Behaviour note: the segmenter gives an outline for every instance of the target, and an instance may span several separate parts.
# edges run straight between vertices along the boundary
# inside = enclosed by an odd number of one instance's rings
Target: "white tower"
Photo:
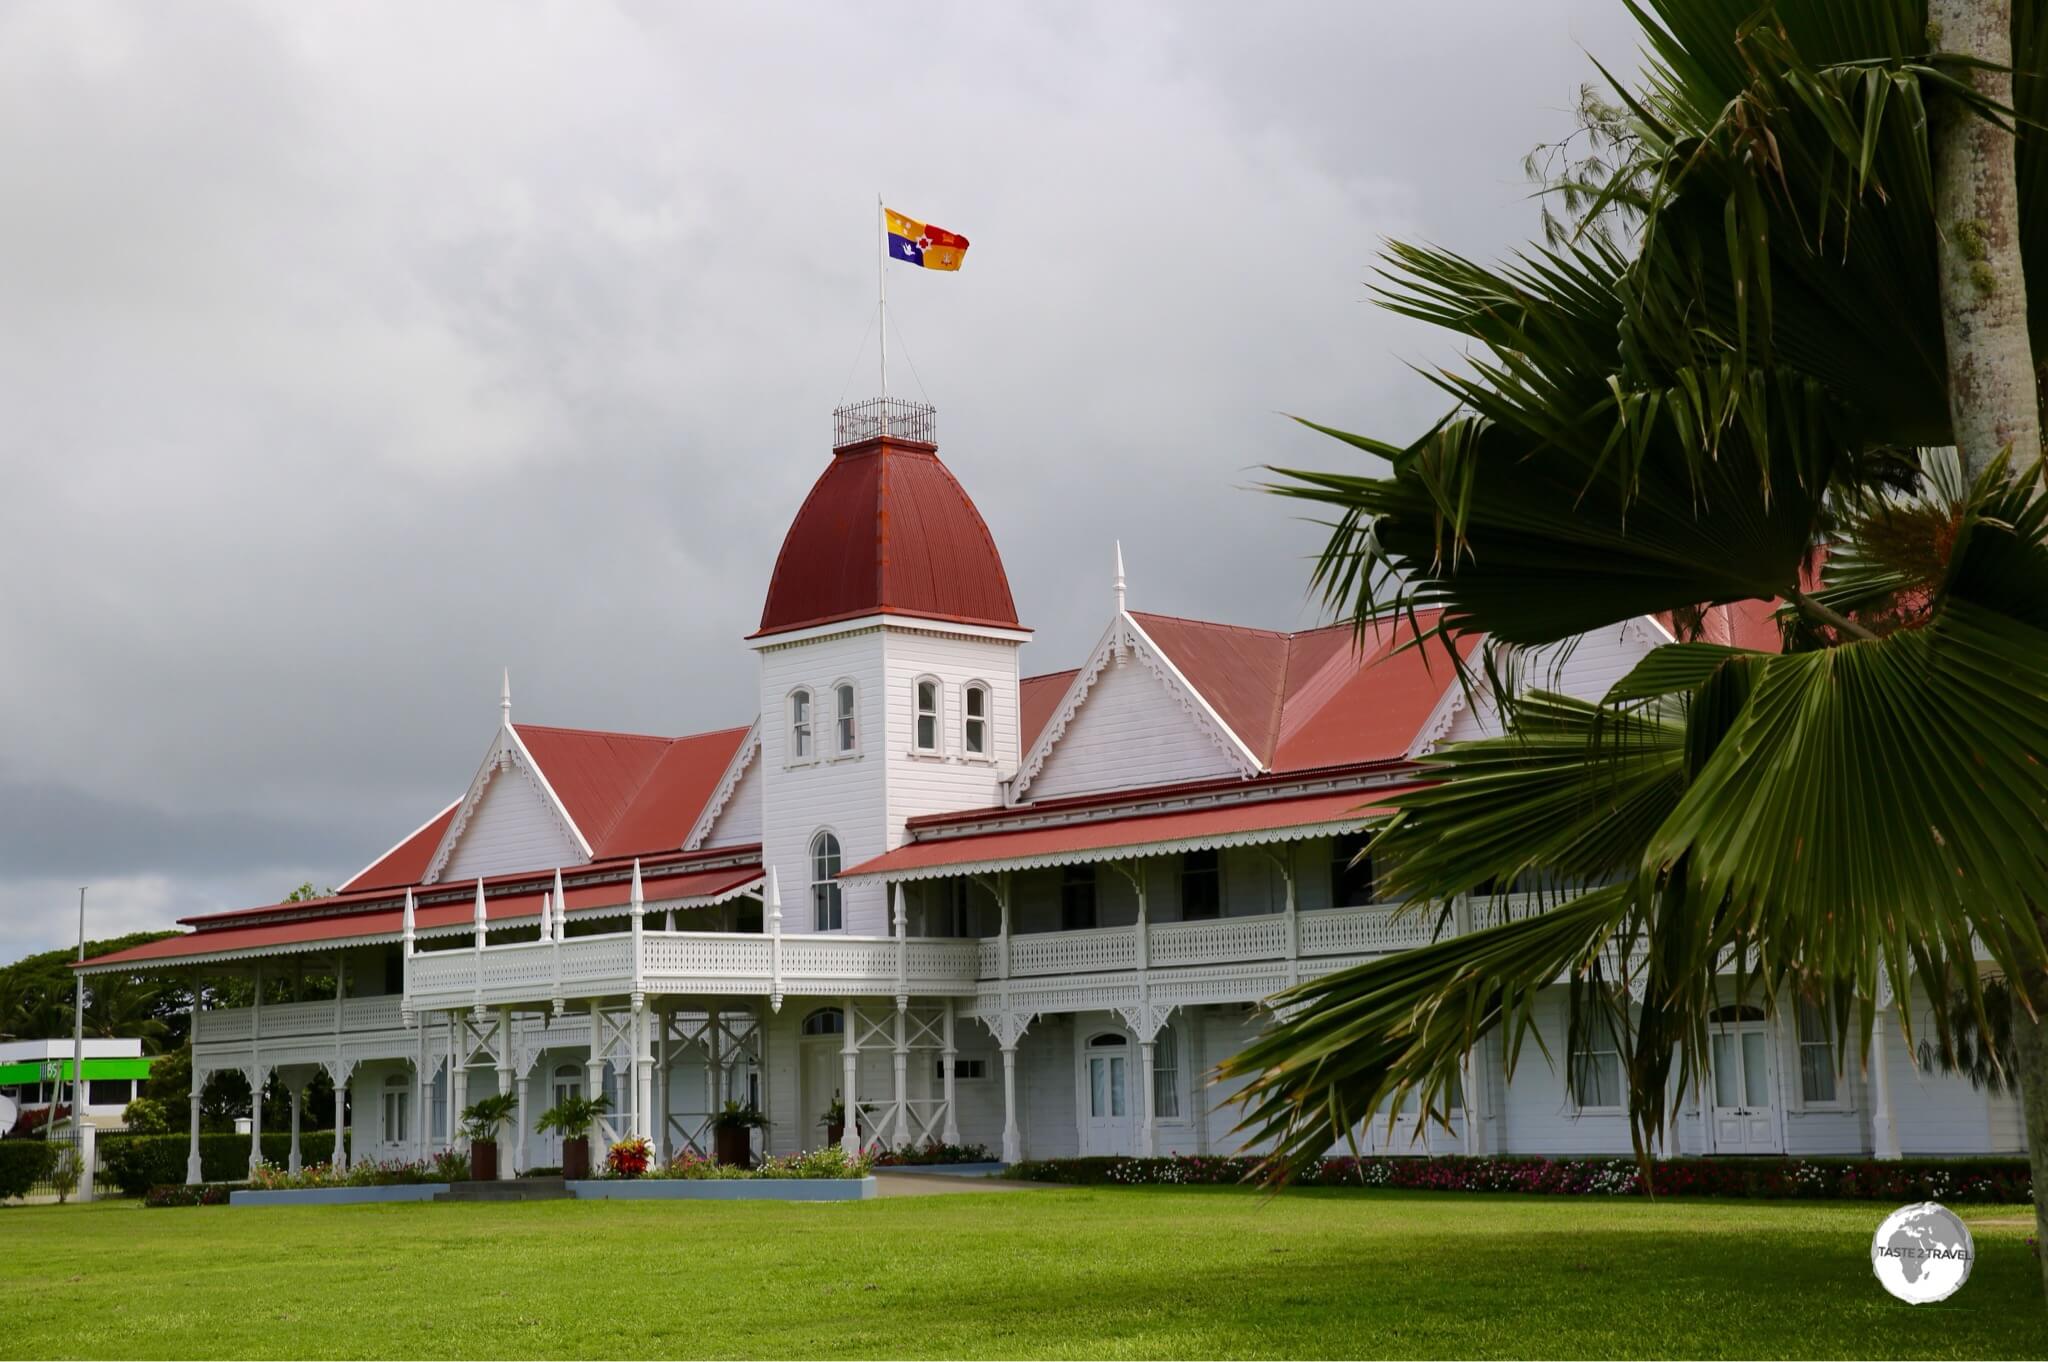
[[[838,410],[833,458],[800,508],[782,544],[757,633],[749,641],[760,657],[763,860],[780,873],[784,931],[833,930],[876,936],[889,931],[888,906],[881,886],[823,888],[834,849],[842,871],[902,844],[910,817],[999,804],[1003,784],[1019,763],[1018,649],[1031,635],[1019,624],[999,553],[973,502],[937,456],[933,408],[899,399],[879,399]]]

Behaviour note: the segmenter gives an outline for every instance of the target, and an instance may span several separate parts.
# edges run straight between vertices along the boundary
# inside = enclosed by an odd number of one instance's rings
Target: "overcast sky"
[[[595,5],[95,4],[0,4],[0,959],[72,940],[77,885],[89,884],[93,936],[274,900],[301,880],[336,884],[462,791],[495,730],[499,667],[510,666],[518,720],[674,734],[752,720],[755,658],[746,648],[782,531],[828,457],[831,407],[875,392],[876,197],[973,240],[960,274],[891,268],[892,388],[938,404],[942,454],[976,500],[1003,552],[1038,672],[1077,664],[1109,615],[1112,540],[1123,539],[1133,607],[1285,629],[1318,620],[1304,583],[1318,536],[1281,501],[1249,490],[1262,463],[1344,464],[1345,448],[1289,425],[1289,412],[1388,437],[1412,437],[1443,403],[1410,365],[1452,359],[1439,340],[1365,300],[1379,242],[1420,238],[1491,258],[1537,234],[1520,158],[1563,133],[1590,54],[1632,68],[1636,39],[1620,4],[1581,0],[1296,4]]]

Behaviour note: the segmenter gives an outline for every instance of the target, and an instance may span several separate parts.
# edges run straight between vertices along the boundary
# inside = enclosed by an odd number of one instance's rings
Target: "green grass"
[[[1980,1253],[1970,1283],[1940,1306],[1906,1307],[1881,1292],[1868,1268],[1868,1240],[1889,1206],[1298,1191],[1270,1199],[1244,1190],[1056,1189],[839,1203],[575,1203],[145,1210],[131,1203],[0,1210],[0,1356],[611,1357],[675,1356],[1871,1356],[2048,1356],[2048,1312],[2024,1241],[2023,1208],[1968,1208]]]

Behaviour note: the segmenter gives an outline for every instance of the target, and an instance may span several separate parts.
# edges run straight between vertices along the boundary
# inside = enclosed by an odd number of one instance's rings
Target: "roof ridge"
[[[1133,610],[1128,612],[1135,617],[1156,619],[1220,630],[1271,637],[1292,638],[1295,634],[1285,631],[1201,619],[1192,617]]]

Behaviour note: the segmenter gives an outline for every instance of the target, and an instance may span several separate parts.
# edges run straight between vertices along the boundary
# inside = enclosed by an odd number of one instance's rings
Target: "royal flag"
[[[969,243],[967,238],[907,217],[893,210],[885,210],[889,257],[899,262],[934,270],[957,271],[961,266]]]

